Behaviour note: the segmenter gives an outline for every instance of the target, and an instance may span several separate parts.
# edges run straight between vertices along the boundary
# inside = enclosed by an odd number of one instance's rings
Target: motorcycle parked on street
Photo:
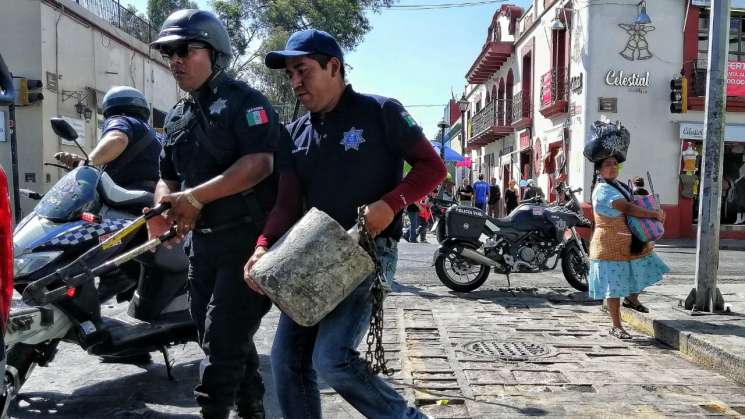
[[[182,248],[152,250],[175,235],[173,229],[162,237],[148,240],[143,227],[149,218],[164,211],[167,206],[159,206],[140,216],[142,208],[153,204],[152,192],[126,190],[116,185],[106,173],[97,168],[85,165],[71,170],[43,196],[26,190],[26,196],[40,200],[32,212],[17,225],[13,237],[15,290],[22,295],[22,300],[13,299],[5,342],[7,350],[6,387],[10,399],[14,398],[36,365],[45,366],[54,358],[59,341],[71,342],[108,362],[129,362],[148,359],[150,351],[162,351],[170,379],[172,363],[168,346],[196,340],[196,327],[190,316],[187,294],[187,259]],[[73,142],[78,134],[62,119],[52,118],[52,126],[56,135]],[[128,310],[102,315],[101,304],[114,298],[119,302],[129,301]]]
[[[587,291],[588,285],[589,261],[586,244],[577,233],[576,227],[590,227],[592,222],[582,214],[580,204],[575,195],[583,189],[572,190],[562,184],[557,187],[558,194],[566,198],[568,202],[561,204],[546,204],[539,198],[524,201],[505,218],[492,218],[478,208],[463,206],[453,206],[448,209],[443,220],[439,222],[436,228],[440,248],[434,253],[433,262],[438,276],[442,283],[454,291],[469,292],[479,288],[487,279],[491,270],[506,275],[509,287],[509,275],[513,273],[535,273],[554,270],[560,261],[564,276],[570,285],[580,291]]]

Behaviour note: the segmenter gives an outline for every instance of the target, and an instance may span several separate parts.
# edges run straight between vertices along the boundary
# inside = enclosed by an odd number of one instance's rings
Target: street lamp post
[[[443,162],[445,162],[445,131],[449,126],[449,124],[443,119],[438,123],[437,127],[441,129],[441,148],[440,152]]]
[[[464,94],[463,94],[461,98],[457,103],[461,114],[461,153],[465,160],[466,154],[466,141],[465,132],[466,134],[465,125],[465,113],[468,109],[469,103]],[[464,165],[462,168],[463,176],[464,178],[466,174],[466,169]]]
[[[448,122],[447,124],[443,118],[437,125],[441,130],[441,140],[440,155],[443,161],[443,164],[445,164],[445,129],[449,127]],[[444,195],[444,183],[440,185],[438,194],[438,198],[443,199]]]

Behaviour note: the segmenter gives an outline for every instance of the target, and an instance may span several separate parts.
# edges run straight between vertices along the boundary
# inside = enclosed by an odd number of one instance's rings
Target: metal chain
[[[387,367],[385,357],[385,350],[383,344],[384,300],[386,295],[389,290],[382,270],[382,266],[378,257],[375,242],[367,227],[366,220],[364,214],[365,206],[358,208],[358,218],[357,222],[360,238],[360,244],[371,257],[375,265],[375,276],[371,289],[372,307],[372,311],[368,333],[366,340],[367,344],[367,349],[365,357],[369,370],[374,374],[382,373],[387,376],[393,375],[393,371]]]

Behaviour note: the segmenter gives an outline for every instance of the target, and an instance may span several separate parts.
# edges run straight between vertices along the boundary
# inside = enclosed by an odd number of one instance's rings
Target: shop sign
[[[571,91],[578,94],[582,92],[583,84],[583,74],[581,73],[578,75],[570,78],[570,87]]]
[[[704,123],[696,123],[680,122],[680,139],[699,140],[704,140],[705,135],[704,132]],[[745,142],[745,125],[729,124],[725,126],[724,135],[724,140],[727,142]]]
[[[745,62],[729,61],[728,60],[727,82],[727,96],[745,96]]]
[[[617,71],[612,69],[607,71],[605,79],[605,84],[613,87],[646,88],[650,86],[650,72],[638,73],[627,73],[622,70]]]
[[[530,135],[528,130],[524,130],[526,131],[521,132],[519,136],[519,140],[520,150],[522,150],[526,149],[530,147]]]
[[[619,52],[622,57],[630,61],[639,60],[646,60],[654,56],[649,49],[649,44],[646,38],[647,33],[655,30],[654,26],[647,24],[635,24],[619,24],[618,26],[626,32],[629,36],[629,37],[623,50]]]
[[[609,98],[600,97],[598,100],[598,112],[604,112],[617,113],[617,98],[613,97],[614,98]]]

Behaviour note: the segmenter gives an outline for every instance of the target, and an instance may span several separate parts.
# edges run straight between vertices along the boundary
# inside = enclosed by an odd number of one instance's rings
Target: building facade
[[[59,116],[68,120],[77,131],[81,145],[90,151],[97,142],[103,120],[101,102],[106,91],[113,86],[125,84],[143,91],[151,106],[151,121],[155,127],[161,127],[166,114],[180,97],[180,92],[166,64],[157,52],[149,48],[148,42],[154,31],[143,21],[129,13],[114,0],[0,0],[0,53],[15,77],[41,81],[43,99],[25,106],[16,106],[17,141],[20,187],[42,192],[47,190],[65,173],[60,169],[42,164],[54,161],[53,155],[60,151],[77,152],[77,147],[61,140],[52,130],[48,119]],[[10,138],[6,109],[0,109],[0,125],[5,127],[4,135],[0,135],[0,162],[9,172],[11,165]],[[35,204],[22,198],[23,213],[27,213]]]
[[[694,237],[696,230],[698,183],[701,166],[709,16],[708,0],[656,0],[652,2],[624,1],[605,3],[583,1],[537,0],[528,9],[504,5],[494,14],[483,49],[467,73],[465,93],[470,100],[468,145],[475,167],[507,186],[510,179],[519,183],[534,178],[550,199],[556,199],[551,192],[557,182],[566,177],[572,187],[583,187],[583,201],[589,202],[593,168],[583,157],[582,152],[594,120],[620,121],[630,130],[632,141],[620,177],[622,181],[649,173],[667,215],[666,237]],[[740,91],[745,84],[745,2],[736,0],[732,3],[724,165],[725,186],[722,216],[722,237],[745,238],[745,227],[735,224],[745,220],[745,209],[731,206],[736,183],[745,179],[745,93]],[[688,82],[684,113],[671,113],[671,81],[682,76]]]

